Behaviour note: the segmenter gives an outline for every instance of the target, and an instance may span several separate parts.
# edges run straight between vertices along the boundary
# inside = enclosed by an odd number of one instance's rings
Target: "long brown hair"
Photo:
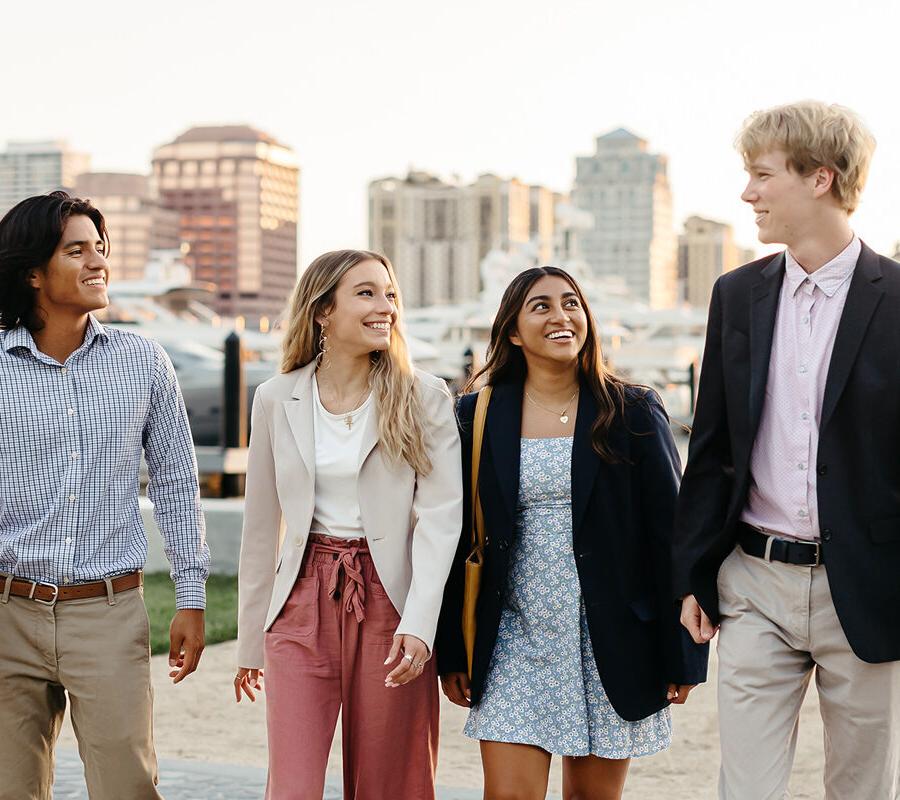
[[[287,330],[283,341],[281,371],[286,373],[307,365],[320,354],[321,327],[317,319],[333,307],[336,287],[344,275],[357,264],[369,260],[379,261],[386,268],[395,292],[396,319],[392,326],[389,347],[384,351],[375,351],[371,354],[372,366],[369,379],[379,412],[379,438],[381,445],[392,459],[405,461],[419,474],[427,475],[433,468],[427,452],[424,424],[424,412],[415,389],[415,374],[402,329],[402,302],[399,287],[390,261],[382,254],[361,250],[341,250],[326,253],[316,258],[302,274],[291,297],[287,321]]]
[[[467,382],[466,391],[474,387],[483,375],[491,386],[504,382],[524,382],[527,372],[527,363],[521,348],[510,341],[510,336],[515,333],[518,315],[533,285],[544,276],[555,276],[564,279],[575,292],[587,318],[587,333],[585,342],[578,355],[578,370],[581,381],[586,382],[599,408],[591,429],[592,447],[607,463],[617,463],[622,460],[609,445],[609,433],[616,420],[623,417],[627,391],[631,385],[613,373],[603,362],[601,346],[594,319],[581,288],[569,273],[557,266],[532,267],[518,274],[505,290],[493,323],[485,365]]]

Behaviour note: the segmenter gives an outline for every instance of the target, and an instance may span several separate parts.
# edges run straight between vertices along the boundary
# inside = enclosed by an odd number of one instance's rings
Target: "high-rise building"
[[[179,213],[179,237],[190,245],[186,260],[195,280],[213,282],[218,288],[217,312],[227,315],[243,316],[252,322],[264,317],[271,319],[284,310],[298,272],[299,164],[295,152],[265,133],[248,126],[194,127],[153,152],[154,187],[163,206]]]
[[[536,243],[542,263],[547,263],[553,256],[555,195],[544,187],[526,185],[517,179],[506,179],[486,173],[469,185],[445,181],[426,172],[412,171],[404,178],[389,177],[371,182],[369,186],[369,248],[387,255],[394,265],[406,304],[411,307],[463,302],[477,298],[481,287],[480,264],[491,250],[510,251],[529,242]]]
[[[150,177],[138,174],[90,172],[77,176],[73,190],[77,196],[89,199],[105,216],[111,244],[109,259],[112,280],[143,280],[151,250],[179,249],[181,242],[179,235],[179,215],[177,211],[162,207],[152,191]]]
[[[649,152],[647,141],[624,129],[620,128],[597,138],[595,154],[576,158],[576,178],[572,196],[573,204],[593,214],[594,227],[580,236],[580,247],[583,257],[596,277],[622,276],[632,296],[655,307],[671,307],[677,300],[677,242],[672,215],[672,197],[667,175],[667,156]]]
[[[71,149],[65,141],[14,141],[8,143],[6,151],[0,154],[0,217],[17,203],[28,197],[60,189],[71,190],[77,175],[90,169],[90,156]]]
[[[696,216],[691,216],[684,222],[684,232],[679,238],[679,277],[684,288],[683,298],[690,305],[704,308],[708,306],[714,282],[722,274],[733,269],[740,264],[741,251],[735,243],[732,227],[727,224]]]

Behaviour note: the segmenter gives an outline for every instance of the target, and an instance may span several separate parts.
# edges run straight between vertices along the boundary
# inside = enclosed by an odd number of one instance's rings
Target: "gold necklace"
[[[353,421],[353,413],[358,410],[364,398],[370,391],[371,387],[367,385],[354,403],[351,411],[346,412],[343,421],[348,430],[352,430]]]
[[[569,420],[568,411],[569,407],[574,399],[578,396],[579,391],[577,388],[573,395],[567,402],[564,409],[560,412],[557,412],[539,403],[525,389],[525,394],[527,399],[536,406],[544,410],[557,416],[562,424],[567,424]]]

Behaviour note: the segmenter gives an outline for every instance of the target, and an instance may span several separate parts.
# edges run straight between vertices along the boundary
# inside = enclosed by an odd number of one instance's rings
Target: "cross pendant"
[[[352,416],[348,414],[344,419],[344,422],[348,429],[348,430],[352,429],[353,420]]]

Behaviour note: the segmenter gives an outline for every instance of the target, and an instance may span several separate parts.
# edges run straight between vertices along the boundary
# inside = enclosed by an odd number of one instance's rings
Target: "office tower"
[[[175,210],[163,208],[152,191],[150,177],[138,174],[90,172],[77,176],[73,190],[77,196],[89,199],[104,214],[110,237],[111,246],[109,260],[112,281],[143,280],[151,250],[178,249],[182,243],[179,237],[179,214]]]
[[[65,141],[14,141],[8,143],[6,151],[0,154],[0,217],[17,203],[28,197],[60,189],[71,190],[78,174],[88,171],[90,167],[90,156],[71,149]]]
[[[481,287],[481,261],[493,250],[511,252],[532,242],[544,264],[553,256],[555,196],[550,190],[485,173],[469,184],[445,181],[427,172],[411,171],[405,178],[390,177],[372,181],[369,186],[369,247],[387,255],[394,264],[406,303],[410,307],[463,302],[477,298]],[[523,269],[533,264],[522,264]]]
[[[684,291],[683,299],[693,306],[704,308],[708,306],[714,282],[722,274],[733,269],[740,264],[741,251],[735,243],[732,227],[727,224],[696,216],[691,216],[684,222],[684,232],[679,238],[679,278],[683,281]]]
[[[647,141],[621,128],[596,138],[595,154],[576,158],[576,178],[572,196],[573,204],[593,214],[594,228],[581,234],[580,247],[583,256],[595,277],[623,276],[631,296],[654,307],[669,307],[677,301],[677,241],[672,218],[672,197],[667,175],[667,156],[649,152]]]
[[[162,205],[179,213],[179,237],[190,246],[186,259],[195,280],[213,282],[218,288],[217,312],[247,318],[251,323],[276,317],[284,310],[296,281],[298,260],[299,164],[295,152],[265,133],[248,126],[195,127],[155,150],[153,157],[154,185]]]

